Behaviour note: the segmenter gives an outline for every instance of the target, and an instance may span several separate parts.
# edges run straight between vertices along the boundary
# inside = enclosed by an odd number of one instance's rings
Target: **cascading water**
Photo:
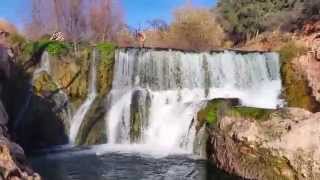
[[[30,80],[30,82],[26,85],[26,89],[22,92],[26,92],[25,93],[23,96],[25,99],[23,104],[20,110],[17,114],[17,116],[14,125],[15,130],[20,124],[24,115],[29,107],[29,106],[33,92],[32,80]],[[35,79],[43,72],[50,74],[50,61],[49,54],[46,50],[42,55],[40,61],[40,65],[33,73],[33,79]]]
[[[48,72],[46,73],[50,74],[50,61],[49,54],[46,50],[45,52],[42,53],[44,54],[42,54],[39,68],[36,69],[33,74],[34,74],[34,78],[38,77],[36,76],[43,72]]]
[[[92,54],[92,58],[90,66],[89,85],[88,90],[88,94],[86,99],[82,105],[79,108],[74,115],[72,119],[71,124],[69,136],[71,142],[74,143],[79,130],[83,120],[91,105],[94,101],[97,95],[96,84],[96,57],[97,53],[95,49],[94,49]]]
[[[154,148],[172,151],[182,149],[192,152],[195,133],[194,117],[203,105],[204,100],[219,98],[239,98],[242,105],[265,108],[275,108],[281,103],[278,97],[281,90],[281,85],[278,55],[274,53],[237,53],[230,51],[218,53],[186,53],[178,51],[170,51],[139,49],[117,49],[114,73],[113,86],[108,98],[108,112],[106,118],[108,144],[143,144]]]

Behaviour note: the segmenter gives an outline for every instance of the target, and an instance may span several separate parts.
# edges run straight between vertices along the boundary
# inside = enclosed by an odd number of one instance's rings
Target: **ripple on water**
[[[65,149],[53,154],[43,154],[36,157],[32,158],[32,166],[47,180],[120,180],[124,179],[133,180],[203,180],[228,180],[239,179],[221,172],[209,165],[206,160],[196,159],[193,158],[189,155],[170,155],[159,158],[159,156],[154,157],[146,154],[126,151],[115,151],[117,152],[106,151],[102,154],[97,155],[96,148],[83,150]]]

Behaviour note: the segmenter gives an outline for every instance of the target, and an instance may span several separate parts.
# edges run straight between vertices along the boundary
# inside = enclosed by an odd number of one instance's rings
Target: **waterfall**
[[[32,77],[36,78],[39,74],[43,72],[48,72],[46,73],[50,74],[50,62],[49,53],[46,51],[42,54],[39,67],[34,71],[33,75],[35,75]]]
[[[71,124],[69,136],[71,142],[74,143],[76,139],[77,135],[83,120],[91,105],[95,99],[97,95],[96,84],[96,56],[97,54],[96,49],[94,49],[92,55],[92,59],[90,65],[89,85],[88,90],[88,94],[86,99],[84,102],[78,109],[74,115],[72,119]]]
[[[279,64],[279,56],[275,53],[239,53],[228,51],[217,53],[186,53],[179,51],[172,51],[137,49],[117,49],[113,83],[112,89],[108,97],[108,111],[106,117],[106,133],[109,144],[141,144],[156,148],[174,150],[183,149],[189,152],[193,152],[193,143],[195,136],[195,124],[193,120],[196,114],[204,104],[204,100],[219,98],[239,98],[242,105],[265,108],[276,108],[281,102],[278,98],[281,91],[281,84]]]

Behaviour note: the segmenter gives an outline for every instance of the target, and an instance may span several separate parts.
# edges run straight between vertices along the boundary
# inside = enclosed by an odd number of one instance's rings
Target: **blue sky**
[[[132,26],[136,27],[144,23],[148,20],[157,19],[163,19],[167,21],[168,23],[172,18],[172,13],[175,8],[182,5],[187,1],[185,0],[122,0],[122,4],[127,22],[130,26]],[[211,7],[214,5],[215,0],[193,0],[193,4],[198,6]]]
[[[172,18],[172,13],[175,8],[184,4],[186,0],[121,0],[121,4],[124,12],[124,16],[126,21],[130,26],[137,27],[141,24],[142,26],[147,20],[158,19],[163,19],[169,22]],[[0,7],[0,17],[8,20],[12,22],[20,27],[22,27],[24,21],[28,20],[28,12],[30,8],[30,4],[31,0],[1,0]],[[193,0],[193,4],[198,6],[213,7],[215,0]]]

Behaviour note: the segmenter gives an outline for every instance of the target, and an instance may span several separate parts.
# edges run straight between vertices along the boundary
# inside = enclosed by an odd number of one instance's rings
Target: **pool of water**
[[[101,148],[78,148],[69,147],[67,148],[61,148],[44,151],[31,158],[31,162],[34,169],[41,174],[44,180],[126,180],[190,180],[238,180],[239,178],[233,177],[218,170],[209,164],[206,160],[193,157],[193,156],[185,154],[175,155],[153,155],[149,153],[142,153],[135,151],[127,151],[113,150],[106,148],[102,148],[106,151],[101,151]]]

